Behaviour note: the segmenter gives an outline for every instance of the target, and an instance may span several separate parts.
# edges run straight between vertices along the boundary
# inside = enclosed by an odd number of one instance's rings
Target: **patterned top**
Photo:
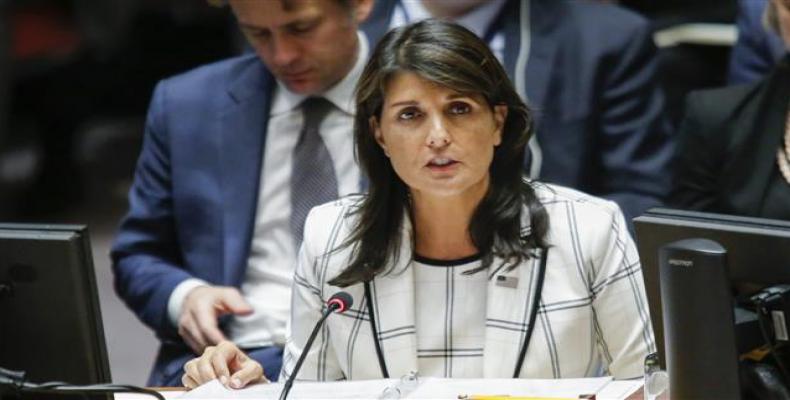
[[[549,216],[550,224],[547,240],[551,246],[546,263],[545,278],[532,337],[519,378],[569,378],[608,375],[623,379],[642,376],[644,357],[655,349],[639,258],[621,212],[615,203],[558,186],[532,183]],[[352,295],[355,302],[347,312],[330,316],[307,355],[297,380],[380,379],[385,369],[394,379],[420,369],[419,354],[418,314],[426,309],[415,301],[419,289],[413,273],[412,229],[408,217],[404,219],[399,260],[394,261],[392,273],[380,275],[370,282],[370,298],[366,298],[363,283],[340,288],[329,285],[329,281],[347,266],[351,258],[351,249],[336,250],[356,225],[354,210],[360,197],[348,197],[312,209],[307,219],[304,240],[294,278],[291,317],[283,361],[282,378],[288,377],[324,307],[325,300],[342,289]],[[487,272],[486,290],[466,293],[466,298],[485,304],[485,319],[483,349],[478,378],[512,378],[528,328],[529,316],[537,286],[537,271],[541,260],[533,258],[525,261],[509,272],[503,272],[497,259]],[[527,208],[523,211],[522,230],[529,231]],[[382,349],[384,369],[378,360],[376,341]],[[454,367],[447,375],[455,377],[458,372]]]
[[[482,301],[473,293],[484,293],[487,289],[487,276],[484,271],[470,275],[463,272],[479,267],[480,262],[478,258],[448,261],[430,260],[416,256],[411,268],[414,274],[416,293],[415,304],[418,369],[420,376],[467,378],[476,378],[482,376],[483,347],[485,339],[486,306],[484,297]]]

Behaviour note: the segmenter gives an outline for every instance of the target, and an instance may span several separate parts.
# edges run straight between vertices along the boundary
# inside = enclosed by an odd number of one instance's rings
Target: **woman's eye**
[[[470,112],[471,108],[468,104],[464,103],[454,103],[450,106],[449,110],[451,114],[465,114]]]
[[[420,113],[416,110],[410,109],[406,109],[408,110],[401,111],[398,115],[398,119],[401,120],[412,120],[418,117]]]

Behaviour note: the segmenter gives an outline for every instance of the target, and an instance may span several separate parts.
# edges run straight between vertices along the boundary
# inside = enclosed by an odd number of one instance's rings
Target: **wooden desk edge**
[[[153,391],[162,392],[183,391],[187,391],[189,390],[185,387],[146,387],[146,389],[155,390]]]

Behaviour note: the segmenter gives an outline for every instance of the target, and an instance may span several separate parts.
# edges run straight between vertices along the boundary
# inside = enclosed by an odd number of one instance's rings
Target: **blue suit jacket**
[[[620,7],[584,0],[509,0],[491,30],[503,30],[505,38],[504,65],[514,82],[517,74],[525,74],[527,101],[537,115],[537,136],[542,152],[541,180],[571,187],[616,201],[628,217],[637,216],[647,208],[661,204],[670,187],[669,165],[674,148],[663,111],[663,95],[657,85],[655,52],[651,30],[646,20]],[[387,29],[396,1],[378,1],[366,27],[370,36],[375,38]],[[529,5],[530,52],[525,71],[515,72],[521,33],[520,9],[525,3]]]
[[[167,361],[190,354],[167,315],[167,303],[173,289],[187,278],[196,277],[218,285],[239,286],[244,276],[254,223],[263,150],[265,140],[270,96],[276,82],[255,55],[246,55],[199,68],[159,83],[154,92],[148,115],[143,146],[129,198],[129,210],[122,222],[111,254],[117,292],[144,323],[153,329],[168,349],[166,359],[154,371],[149,383],[156,384],[181,369],[177,362],[169,371]]]

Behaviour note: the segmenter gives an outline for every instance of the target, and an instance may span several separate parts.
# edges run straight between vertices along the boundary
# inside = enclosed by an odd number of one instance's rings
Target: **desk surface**
[[[153,388],[162,394],[167,400],[176,399],[185,393],[183,388]],[[137,394],[119,394],[114,396],[116,400],[151,400],[153,397]],[[627,400],[644,400],[643,390],[641,388],[627,398]]]

